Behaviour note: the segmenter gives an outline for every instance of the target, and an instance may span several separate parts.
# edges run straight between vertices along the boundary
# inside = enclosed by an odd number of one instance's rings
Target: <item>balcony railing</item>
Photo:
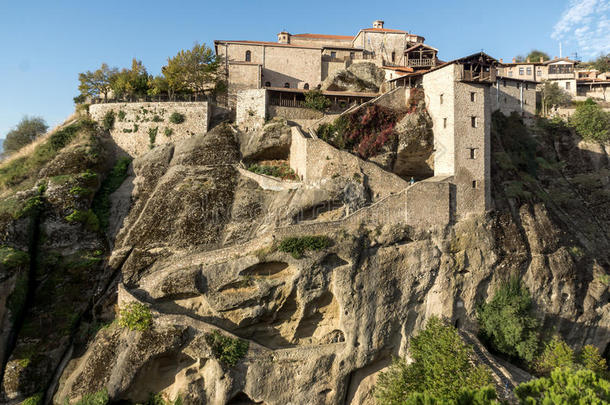
[[[436,61],[433,59],[411,59],[407,60],[407,66],[412,67],[432,67],[436,65]]]
[[[487,82],[491,81],[492,82],[496,80],[495,68],[488,71],[478,71],[464,70],[461,75],[462,81],[475,82],[482,82],[487,81]]]

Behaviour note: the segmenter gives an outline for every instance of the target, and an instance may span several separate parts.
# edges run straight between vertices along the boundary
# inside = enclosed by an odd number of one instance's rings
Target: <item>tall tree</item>
[[[570,126],[574,127],[579,134],[586,140],[602,142],[607,142],[610,138],[610,113],[605,111],[598,104],[588,100],[589,101],[582,104],[577,107],[569,122]]]
[[[607,55],[600,55],[597,59],[592,62],[592,67],[597,70],[601,73],[610,71],[610,54],[605,54]]]
[[[131,69],[123,69],[114,76],[111,81],[111,88],[116,98],[126,98],[130,100],[146,95],[148,90],[148,85],[150,78],[142,62],[134,58],[132,61]]]
[[[548,115],[550,109],[556,107],[569,104],[572,97],[567,92],[560,88],[557,82],[546,81],[543,85],[541,92],[542,106],[542,112],[544,116]]]
[[[407,399],[413,395],[419,394],[435,398],[443,403],[457,400],[467,390],[480,390],[490,385],[492,381],[490,373],[486,367],[479,365],[475,365],[471,362],[472,348],[463,343],[456,329],[450,325],[446,324],[438,318],[432,317],[428,322],[425,328],[416,336],[411,339],[409,354],[413,361],[410,365],[403,359],[396,359],[387,371],[380,373],[375,389],[375,396],[379,404],[400,405],[407,403]]]
[[[80,83],[78,88],[82,96],[88,96],[93,98],[97,98],[103,95],[105,101],[107,100],[107,96],[111,88],[111,84],[113,77],[117,74],[118,70],[117,68],[111,68],[105,63],[103,63],[100,68],[94,71],[89,71],[79,74],[79,81]]]
[[[172,58],[168,58],[167,66],[162,67],[162,72],[167,80],[170,96],[183,92],[187,93],[202,94],[213,91],[218,87],[218,83],[222,80],[219,70],[221,66],[221,60],[212,50],[204,44],[195,44],[191,50],[182,50]]]
[[[3,145],[5,154],[10,154],[20,149],[33,141],[38,137],[47,131],[48,127],[45,121],[40,117],[32,117],[24,116],[14,129],[8,132]]]
[[[535,49],[531,51],[530,51],[527,57],[531,62],[540,62],[541,57],[542,58],[544,62],[550,60],[550,56],[546,53],[542,51]]]

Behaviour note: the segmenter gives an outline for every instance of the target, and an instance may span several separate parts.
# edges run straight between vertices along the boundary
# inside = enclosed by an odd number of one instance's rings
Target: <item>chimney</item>
[[[544,62],[544,57],[542,56],[540,56],[540,63]]]
[[[503,58],[500,58],[499,61],[501,63],[503,63]]]
[[[373,23],[373,28],[384,28],[384,21],[382,20],[375,20]]]
[[[291,34],[285,31],[283,31],[277,34],[278,38],[278,43],[285,44],[290,44],[290,40]]]
[[[514,56],[512,59],[512,63],[516,63],[516,59]]]
[[[526,60],[527,63],[530,63],[530,59],[529,56]]]

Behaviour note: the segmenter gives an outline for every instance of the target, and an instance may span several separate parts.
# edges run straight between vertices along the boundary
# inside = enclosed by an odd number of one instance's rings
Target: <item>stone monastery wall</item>
[[[109,133],[119,148],[131,156],[136,157],[148,151],[151,143],[149,130],[157,129],[156,134],[155,145],[167,143],[189,138],[193,135],[207,133],[211,112],[209,102],[139,102],[137,103],[112,103],[94,104],[89,107],[89,112],[92,118],[97,121],[102,121],[107,112],[114,111],[115,115],[114,127]],[[185,119],[182,124],[172,124],[169,119],[172,113],[181,113]]]

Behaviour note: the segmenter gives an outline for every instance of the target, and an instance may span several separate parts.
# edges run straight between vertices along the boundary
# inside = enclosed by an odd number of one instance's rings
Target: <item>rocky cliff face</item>
[[[36,367],[46,379],[35,387],[24,377],[17,381],[13,369],[23,366],[24,353],[11,348],[3,385],[5,398],[22,398],[47,389],[48,398],[59,404],[105,388],[112,399],[142,402],[153,392],[191,404],[371,404],[375,375],[389,364],[393,355],[405,355],[410,336],[436,313],[464,330],[476,332],[475,308],[511,277],[520,276],[536,301],[536,312],[548,329],[556,328],[572,345],[595,344],[603,351],[610,340],[608,275],[608,157],[603,147],[574,142],[574,135],[552,129],[538,130],[532,138],[516,120],[496,117],[494,137],[494,211],[439,229],[416,229],[392,223],[330,223],[320,226],[325,216],[306,217],[331,240],[331,246],[320,250],[306,250],[302,257],[277,249],[282,237],[308,234],[299,214],[325,203],[337,210],[357,199],[366,206],[372,179],[337,178],[282,191],[266,190],[235,168],[245,150],[255,157],[255,143],[243,145],[244,136],[227,124],[178,144],[157,147],[133,163],[133,173],[110,199],[114,202],[110,225],[111,252],[103,265],[76,269],[71,272],[88,280],[94,293],[80,294],[89,304],[64,341],[55,338],[55,349],[44,346],[40,354],[50,358],[47,368]],[[84,225],[68,230],[60,217],[46,226],[61,242],[63,258],[71,251],[93,249],[99,234],[90,234]],[[219,359],[206,336],[214,331],[249,342],[247,354],[233,365]],[[114,321],[117,307],[124,308],[131,302],[143,303],[153,315],[152,324],[142,332],[121,327]],[[9,219],[2,229],[17,249],[27,250],[26,223]],[[490,355],[497,373],[514,384],[528,375]],[[50,203],[67,199],[55,197],[51,187],[42,193]],[[20,326],[18,342],[29,342],[28,328]],[[273,150],[281,150],[281,129],[273,141]],[[26,312],[36,314],[35,305]]]

